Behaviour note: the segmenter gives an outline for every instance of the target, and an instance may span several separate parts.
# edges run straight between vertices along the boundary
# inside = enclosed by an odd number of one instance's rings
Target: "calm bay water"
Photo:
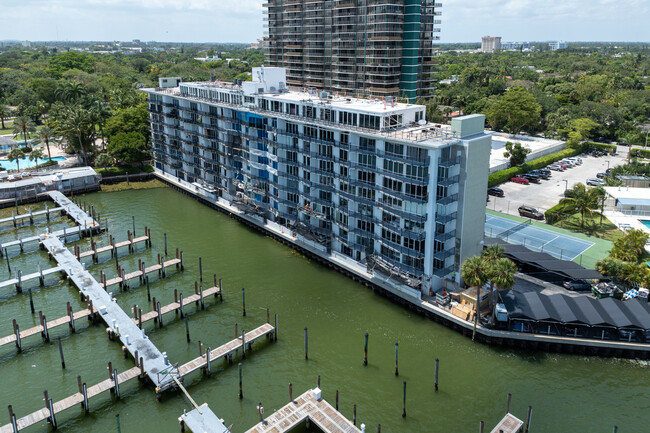
[[[223,215],[169,188],[91,194],[82,198],[106,218],[117,241],[124,240],[134,214],[138,236],[146,225],[152,228],[154,247],[119,259],[126,270],[136,270],[138,258],[150,265],[163,250],[163,232],[167,233],[170,256],[177,246],[185,251],[186,270],[182,273],[171,272],[164,281],[152,276],[151,292],[163,305],[173,301],[173,289],[190,295],[199,276],[198,258],[202,256],[204,279],[209,286],[214,272],[224,280],[224,303],[210,301],[203,312],[189,306],[192,343],[186,343],[184,322],[169,314],[162,329],[146,324],[148,335],[171,360],[182,364],[198,355],[197,339],[213,348],[233,339],[235,322],[249,331],[266,321],[266,308],[279,315],[279,342],[260,341],[243,363],[244,400],[238,400],[238,366],[219,362],[208,379],[197,373],[186,380],[186,387],[198,404],[205,402],[237,432],[244,432],[258,421],[256,405],[262,401],[266,415],[288,403],[288,382],[293,382],[295,396],[315,386],[320,374],[324,397],[333,404],[336,389],[340,391],[340,410],[351,419],[353,404],[357,404],[357,417],[373,433],[381,423],[383,432],[476,432],[481,419],[489,431],[504,414],[507,392],[513,393],[512,412],[524,419],[528,404],[533,406],[532,432],[596,431],[609,432],[616,423],[620,432],[646,432],[650,414],[648,366],[631,361],[515,351],[481,345],[388,301],[368,289]],[[95,326],[80,320],[76,335],[63,326],[51,332],[52,342],[44,344],[38,336],[24,340],[24,351],[18,355],[13,346],[0,347],[0,407],[12,404],[19,417],[43,407],[42,390],[46,389],[55,401],[76,392],[78,373],[89,386],[107,378],[107,361],[122,371],[133,366],[132,360],[123,360],[120,344],[108,341],[103,324]],[[85,417],[76,408],[58,416],[59,428],[66,432],[116,432],[115,414],[119,412],[122,432],[179,432],[177,417],[192,405],[178,392],[169,392],[157,403],[153,387],[135,382],[123,385],[121,400],[115,401],[107,394],[90,401],[91,413]],[[75,310],[83,308],[76,290],[51,275],[45,288],[38,288],[38,280],[25,284],[25,293],[17,296],[11,287],[0,291],[0,334],[9,336],[13,317],[23,329],[37,325],[38,315],[31,316],[26,288],[32,287],[36,309],[44,312],[50,320],[65,315],[65,301],[71,301]],[[33,272],[39,262],[45,268],[52,266],[44,252],[33,250],[10,258],[12,271]],[[135,304],[149,311],[145,287],[138,287],[115,295],[126,312]],[[96,279],[102,269],[111,277],[116,275],[114,262],[104,255],[101,263],[90,268]],[[362,367],[364,332],[370,333],[369,367]],[[435,357],[441,359],[440,392],[433,392]],[[11,224],[0,229],[0,242],[18,238]],[[42,232],[47,225],[40,219],[35,227],[23,226],[21,235]],[[61,369],[56,337],[62,338],[67,370]],[[407,381],[407,418],[401,418],[403,381]],[[399,342],[399,377],[394,376],[394,342]],[[304,327],[309,329],[309,361],[304,361]],[[241,287],[246,287],[247,317],[241,315]],[[50,227],[57,229],[70,224],[62,218],[54,218]],[[5,260],[0,259],[0,279],[9,278]],[[48,431],[46,423],[25,431]],[[5,408],[0,418],[3,425],[9,420]],[[1,210],[0,217],[11,215],[11,210]],[[86,250],[89,240],[77,242]]]

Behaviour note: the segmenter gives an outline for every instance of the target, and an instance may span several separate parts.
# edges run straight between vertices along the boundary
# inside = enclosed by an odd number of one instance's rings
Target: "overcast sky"
[[[262,0],[3,0],[0,15],[0,39],[41,40],[144,40],[198,42],[252,42],[262,36]],[[650,42],[650,0],[442,0],[441,42],[478,42],[483,35],[502,36],[504,41],[549,40],[586,41],[639,41]]]

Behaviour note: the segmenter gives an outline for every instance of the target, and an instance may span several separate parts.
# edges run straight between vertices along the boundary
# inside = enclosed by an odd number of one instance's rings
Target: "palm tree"
[[[504,290],[511,290],[515,283],[514,276],[518,271],[517,267],[514,262],[507,258],[501,258],[492,263],[490,272],[491,276],[491,282],[499,289]],[[492,321],[495,322],[496,318],[496,301],[494,307],[492,310]],[[498,296],[498,289],[497,293]]]
[[[57,126],[62,135],[66,136],[68,143],[76,150],[81,153],[84,164],[88,165],[88,160],[86,154],[86,148],[92,143],[92,139],[94,135],[92,120],[90,112],[79,105],[73,105],[62,111]]]
[[[581,228],[584,228],[585,217],[587,216],[591,217],[601,214],[597,211],[603,193],[601,188],[587,188],[583,183],[578,183],[573,188],[573,197],[561,199],[560,204],[564,205],[564,209],[568,214],[580,213],[581,217]]]
[[[484,249],[481,256],[484,260],[486,267],[486,272],[490,282],[490,287],[489,308],[493,310],[495,302],[495,294],[494,287],[495,283],[493,277],[493,271],[495,263],[500,259],[502,259],[504,256],[505,249],[501,246],[497,244],[493,244]]]
[[[38,160],[41,159],[45,159],[45,155],[41,149],[33,149],[29,156],[30,161],[35,161],[35,166],[38,167]]]
[[[68,103],[76,101],[87,93],[82,82],[76,81],[68,81],[60,85],[55,91],[55,98],[61,101]]]
[[[49,145],[50,141],[54,140],[58,134],[53,129],[48,126],[43,126],[38,132],[38,138],[32,143],[37,144],[44,143],[46,146],[48,155],[48,159],[51,159],[51,153]]]
[[[20,171],[19,163],[25,156],[25,154],[23,150],[19,148],[14,148],[8,153],[7,157],[10,162],[16,161],[17,166],[17,170]]]
[[[106,122],[106,120],[112,116],[112,112],[108,104],[99,100],[94,100],[91,105],[90,110],[92,114],[94,123],[99,127],[100,135],[102,139],[103,148],[105,149],[105,138],[103,128]]]
[[[466,259],[461,266],[461,278],[471,287],[476,287],[476,311],[473,334],[472,339],[474,340],[476,332],[476,329],[480,312],[480,289],[486,282],[488,278],[485,272],[485,266],[484,259],[480,256],[475,256]]]
[[[31,134],[35,130],[35,126],[33,122],[29,117],[25,116],[20,116],[14,120],[14,138],[22,134],[23,135],[25,146],[27,143],[27,134]]]
[[[641,230],[633,229],[626,233],[623,237],[614,242],[614,246],[611,251],[611,255],[615,258],[620,260],[632,262],[637,262],[639,258],[645,251],[645,245],[648,240],[649,235]]]
[[[8,106],[3,103],[0,102],[0,120],[2,125],[2,129],[5,129],[5,119],[7,119],[10,115],[11,111]]]

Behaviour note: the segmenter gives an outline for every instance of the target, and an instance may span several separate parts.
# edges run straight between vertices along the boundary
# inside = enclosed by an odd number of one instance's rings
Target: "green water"
[[[152,279],[151,293],[164,304],[173,301],[173,289],[190,295],[198,278],[198,258],[203,257],[204,278],[211,282],[213,272],[224,280],[224,304],[210,300],[203,312],[189,306],[192,343],[185,343],[185,323],[168,314],[164,328],[155,330],[152,322],[145,326],[150,337],[173,362],[183,363],[198,355],[197,339],[213,348],[233,339],[235,322],[249,330],[266,321],[266,308],[279,315],[279,342],[260,341],[243,363],[243,400],[238,400],[238,373],[236,364],[214,363],[212,377],[202,378],[198,372],[186,380],[186,387],[198,404],[205,402],[237,432],[244,432],[259,420],[255,406],[262,401],[267,415],[288,403],[288,383],[293,382],[294,396],[314,387],[320,374],[324,398],[333,403],[338,388],[342,413],[352,419],[352,405],[357,404],[358,423],[365,423],[371,433],[381,424],[383,432],[475,432],[483,419],[489,432],[503,415],[508,391],[513,394],[511,412],[524,419],[528,404],[534,407],[531,432],[610,432],[616,423],[620,432],[647,432],[650,405],[647,394],[650,384],[647,366],[631,361],[515,351],[476,344],[452,330],[410,312],[337,273],[315,263],[279,243],[169,188],[95,194],[84,196],[109,223],[112,234],[124,241],[134,214],[139,236],[145,224],[152,228],[154,247],[119,259],[129,272],[137,267],[138,257],[150,266],[163,248],[163,231],[168,233],[169,254],[177,246],[185,250],[186,272],[171,272],[165,280]],[[107,378],[107,361],[122,371],[133,366],[132,360],[124,360],[118,343],[108,341],[103,325],[92,326],[79,320],[76,335],[63,327],[51,331],[52,343],[43,343],[38,335],[24,340],[24,351],[18,354],[13,346],[0,347],[0,408],[12,404],[19,417],[43,407],[42,392],[45,388],[55,401],[76,392],[78,373],[89,386]],[[134,381],[122,386],[122,399],[115,402],[108,393],[90,401],[91,414],[83,416],[80,409],[72,409],[58,417],[60,432],[116,432],[115,414],[119,412],[122,432],[179,432],[177,417],[192,406],[181,393],[168,392],[159,403],[151,386]],[[75,310],[83,308],[76,290],[50,276],[44,289],[35,281],[24,285],[33,289],[36,309],[42,309],[49,320],[65,315],[65,301],[71,301]],[[0,334],[10,335],[12,318],[16,318],[22,330],[37,324],[38,316],[30,314],[27,292],[18,296],[10,287],[0,291]],[[34,251],[10,257],[12,268],[32,272],[37,263],[50,267],[44,252]],[[129,312],[134,303],[148,310],[146,290],[142,286],[116,295],[121,306]],[[105,254],[103,262],[90,268],[97,279],[100,269],[115,277],[114,262]],[[362,367],[364,332],[370,333],[369,366]],[[17,237],[12,225],[0,228],[0,243]],[[440,392],[434,392],[434,358],[440,358]],[[407,381],[407,418],[402,419],[402,381]],[[62,338],[67,370],[61,369],[56,337]],[[394,342],[399,342],[399,378],[394,375]],[[19,233],[37,233],[45,229],[44,220],[34,227],[24,226]],[[309,362],[304,359],[304,327],[309,328]],[[247,317],[241,317],[241,288],[246,287]],[[0,279],[8,278],[6,262],[0,258]],[[53,230],[69,224],[66,219],[52,219]],[[25,431],[48,431],[45,423]],[[4,425],[9,419],[5,408],[0,419]],[[2,210],[0,216],[10,215],[10,210]],[[89,241],[78,242],[85,250]]]

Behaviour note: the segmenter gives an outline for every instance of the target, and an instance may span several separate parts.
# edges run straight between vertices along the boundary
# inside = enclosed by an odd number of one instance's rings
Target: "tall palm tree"
[[[515,283],[514,276],[518,271],[517,267],[514,262],[507,258],[501,258],[492,263],[490,272],[491,276],[491,282],[496,285],[497,289],[508,290],[512,289]],[[496,301],[494,307],[492,310],[492,321],[495,322],[496,318]]]
[[[483,258],[479,256],[475,256],[466,259],[461,266],[461,276],[467,285],[477,288],[476,297],[476,311],[473,334],[472,338],[474,341],[480,310],[480,288],[486,283],[488,278],[485,272],[485,264]]]
[[[581,217],[581,228],[584,228],[585,217],[587,216],[592,217],[600,214],[597,210],[599,207],[601,199],[603,195],[602,188],[587,188],[583,183],[578,183],[573,188],[574,193],[572,197],[563,199],[559,202],[564,205],[563,210],[569,214],[580,213]]]
[[[35,126],[33,122],[29,117],[25,116],[19,116],[14,121],[14,138],[22,134],[24,139],[25,145],[27,144],[27,135],[32,133],[35,129]]]
[[[87,165],[88,161],[86,153],[86,149],[91,145],[94,135],[92,117],[89,111],[78,105],[73,105],[62,111],[60,120],[58,119],[57,127],[62,135],[66,136],[68,143],[77,151],[81,154],[83,162]]]
[[[5,129],[5,119],[7,119],[10,115],[11,111],[8,106],[1,102],[0,103],[0,119],[2,127],[2,129]]]
[[[112,112],[108,104],[99,100],[93,100],[90,106],[90,110],[93,119],[93,123],[97,125],[99,129],[102,140],[103,147],[105,148],[105,138],[103,129],[106,122],[111,116]]]
[[[46,146],[48,155],[48,159],[51,159],[51,153],[49,145],[51,141],[55,139],[57,135],[55,130],[46,125],[41,128],[38,132],[38,138],[32,143],[37,144],[44,143]]]
[[[481,255],[484,261],[486,267],[485,271],[490,283],[490,287],[489,308],[494,310],[495,298],[495,293],[494,288],[495,284],[494,280],[492,276],[494,267],[494,265],[498,260],[503,258],[505,250],[502,246],[497,244],[493,244],[484,249]]]
[[[641,230],[633,229],[626,233],[623,237],[614,242],[614,246],[611,251],[612,256],[620,260],[631,262],[637,262],[639,258],[645,251],[645,245],[648,240],[649,235]]]
[[[25,155],[23,150],[19,148],[14,148],[8,153],[7,157],[10,162],[16,161],[17,166],[17,170],[20,171],[20,169],[19,164],[20,160],[24,159]]]

